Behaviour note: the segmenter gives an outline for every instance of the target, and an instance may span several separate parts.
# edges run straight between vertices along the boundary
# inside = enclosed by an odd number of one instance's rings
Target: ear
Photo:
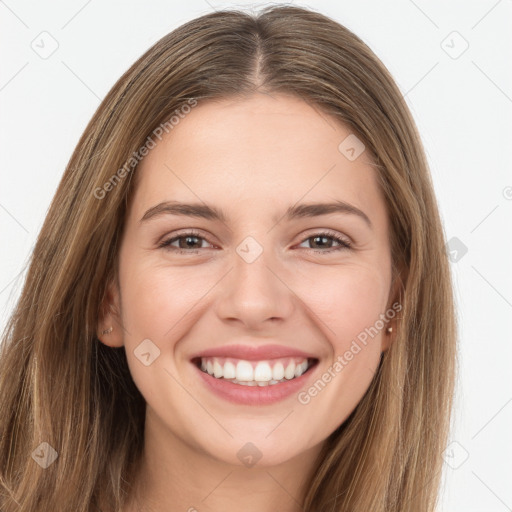
[[[100,306],[100,312],[97,327],[97,338],[104,344],[111,347],[120,347],[124,345],[124,340],[121,316],[120,311],[120,294],[118,285],[115,279],[112,278],[106,288],[104,297]]]
[[[388,305],[387,304],[386,314],[390,319],[384,327],[381,347],[383,352],[389,349],[392,344],[396,339],[398,330],[402,327],[400,320],[402,316],[400,312],[402,309],[401,299],[404,295],[403,276],[403,272],[399,271],[394,277],[389,296]],[[388,315],[388,311],[395,312],[394,316]],[[391,332],[387,331],[391,328]]]
[[[382,339],[381,348],[382,352],[387,351],[391,346],[395,340],[397,335],[397,329],[398,323],[395,316],[395,319],[389,321],[386,325],[383,330],[383,335]],[[387,331],[391,328],[391,332]]]

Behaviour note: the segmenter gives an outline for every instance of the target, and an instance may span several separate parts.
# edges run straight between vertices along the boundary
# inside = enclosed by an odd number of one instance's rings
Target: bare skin
[[[213,394],[204,384],[190,358],[207,348],[234,343],[250,345],[278,344],[315,354],[319,362],[305,388],[306,392],[366,328],[373,327],[394,301],[388,221],[384,198],[377,185],[376,170],[366,151],[352,161],[337,148],[351,131],[296,97],[258,93],[249,98],[200,103],[143,159],[137,171],[137,188],[128,214],[119,255],[119,289],[113,283],[109,288],[110,311],[97,325],[101,342],[113,347],[125,346],[131,374],[147,403],[144,457],[136,484],[137,490],[125,511],[196,511],[299,512],[306,484],[325,439],[350,415],[368,388],[384,351],[394,337],[381,328],[308,403],[301,403],[295,394],[269,406],[235,404]],[[227,221],[163,214],[141,221],[147,210],[164,201],[206,204],[224,211]],[[288,220],[284,215],[289,206],[306,203],[326,203],[338,200],[348,203],[366,214],[371,225],[359,214],[340,212]],[[250,235],[262,249],[260,256],[249,264],[235,249]],[[161,351],[148,367],[133,352],[147,338]],[[246,467],[237,454],[250,441],[262,455],[254,466]],[[351,244],[350,248],[320,234],[327,230]],[[168,248],[158,243],[178,237]],[[112,325],[114,330],[106,336],[101,333]]]

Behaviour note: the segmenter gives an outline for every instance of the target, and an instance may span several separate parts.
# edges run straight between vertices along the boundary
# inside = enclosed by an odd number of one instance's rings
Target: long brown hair
[[[268,7],[256,15],[237,10],[218,11],[192,20],[162,38],[130,67],[103,100],[78,143],[61,180],[33,252],[21,295],[4,333],[0,358],[0,508],[3,512],[49,510],[84,512],[92,510],[119,511],[124,504],[143,446],[145,401],[131,378],[123,348],[109,348],[97,340],[96,330],[108,283],[117,279],[117,256],[126,210],[133,192],[137,157],[161,125],[172,130],[171,118],[205,99],[244,97],[256,91],[290,93],[305,100],[331,119],[345,123],[373,155],[391,223],[391,247],[395,278],[400,279],[401,318],[394,343],[385,353],[368,391],[351,415],[326,441],[305,493],[303,508],[309,512],[336,511],[371,512],[398,511],[432,512],[436,504],[442,466],[442,454],[449,430],[456,357],[456,327],[449,265],[444,247],[444,235],[425,155],[413,120],[401,94],[384,65],[358,37],[334,20],[308,9],[289,6]]]

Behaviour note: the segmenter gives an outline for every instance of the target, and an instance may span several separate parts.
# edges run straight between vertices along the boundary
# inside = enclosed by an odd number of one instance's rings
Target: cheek
[[[339,268],[327,279],[317,280],[308,287],[308,296],[313,301],[308,304],[318,318],[317,325],[321,325],[332,352],[332,359],[326,361],[322,372],[317,381],[299,395],[299,403],[304,405],[305,411],[327,419],[323,426],[329,433],[337,428],[355,408],[366,392],[373,378],[380,361],[383,330],[381,318],[385,313],[389,289],[389,276],[380,268],[368,265],[364,266]]]
[[[201,299],[214,284],[213,276],[200,275],[189,267],[188,271],[183,268],[171,268],[149,262],[144,262],[126,257],[120,265],[120,280],[122,296],[122,316],[125,329],[124,344],[127,356],[127,360],[133,380],[141,393],[154,410],[173,412],[179,416],[179,411],[187,409],[190,405],[190,398],[172,376],[176,371],[176,351],[178,340],[187,335],[192,327]],[[145,354],[149,354],[148,359],[144,360]]]
[[[172,268],[156,265],[131,265],[127,260],[125,270],[121,269],[120,274],[123,304],[123,318],[132,337],[153,337],[157,340],[168,339],[171,332],[172,338],[176,338],[182,323],[186,323],[187,314],[193,314],[193,309],[200,299],[212,285],[212,276],[201,276],[196,272],[190,272],[183,268]]]
[[[373,266],[348,267],[331,269],[329,273],[320,278],[308,282],[307,294],[302,296],[308,297],[307,304],[321,320],[325,328],[326,337],[330,340],[332,347],[336,354],[341,353],[348,349],[352,340],[356,338],[367,329],[371,328],[385,311],[389,290],[390,276]]]

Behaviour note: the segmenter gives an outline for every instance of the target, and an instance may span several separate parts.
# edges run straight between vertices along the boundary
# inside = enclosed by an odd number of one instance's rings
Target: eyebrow
[[[141,223],[163,215],[170,215],[196,217],[220,222],[227,223],[227,216],[221,209],[201,203],[183,203],[175,201],[164,201],[148,209],[140,220]],[[336,213],[355,215],[365,221],[369,228],[373,229],[372,223],[367,215],[361,210],[350,204],[343,201],[337,200],[338,201],[327,203],[309,203],[290,206],[282,217],[289,221],[298,218],[309,218]],[[274,216],[273,220],[277,223],[280,219]]]

